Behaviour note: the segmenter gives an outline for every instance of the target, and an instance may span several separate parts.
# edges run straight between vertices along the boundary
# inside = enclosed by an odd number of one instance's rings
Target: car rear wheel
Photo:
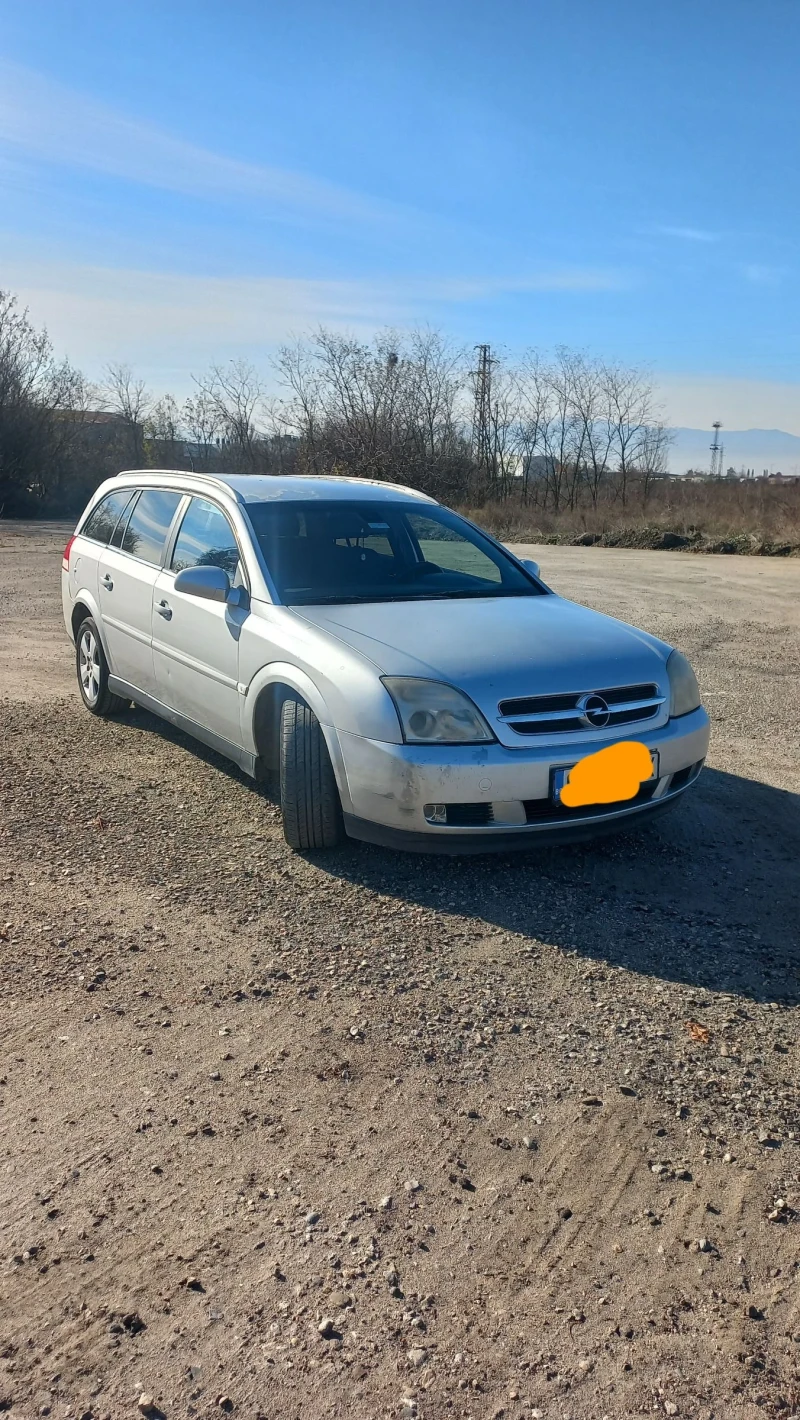
[[[294,850],[329,849],[336,847],[343,837],[341,805],[332,765],[320,724],[310,708],[302,701],[292,698],[283,702],[280,726],[280,798],[285,839]]]
[[[80,625],[76,639],[76,666],[79,689],[85,706],[93,714],[104,717],[113,715],[125,709],[129,702],[113,693],[108,688],[108,666],[95,622],[88,616]]]

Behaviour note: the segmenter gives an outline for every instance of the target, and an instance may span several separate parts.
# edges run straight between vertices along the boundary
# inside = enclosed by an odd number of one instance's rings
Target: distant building
[[[86,409],[86,410],[60,409],[55,411],[56,418],[79,425],[88,433],[89,437],[104,441],[125,433],[130,427],[122,415],[108,411]]]

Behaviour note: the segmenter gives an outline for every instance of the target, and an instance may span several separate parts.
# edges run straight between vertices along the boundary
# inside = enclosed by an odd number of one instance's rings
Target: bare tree
[[[603,366],[602,384],[606,407],[605,416],[612,434],[612,450],[617,463],[616,478],[617,493],[624,507],[627,503],[629,478],[635,471],[649,431],[657,421],[657,413],[652,386],[640,371],[613,364]]]
[[[96,393],[85,377],[65,360],[55,362],[47,332],[34,328],[27,310],[21,310],[11,293],[0,292],[0,512],[27,512],[53,504],[65,511],[80,505],[105,472],[100,457],[87,458],[86,434]]]
[[[640,444],[637,461],[637,471],[641,490],[642,508],[646,510],[654,484],[668,476],[668,459],[671,435],[662,423],[657,423],[645,429]]]
[[[464,351],[450,345],[439,333],[428,328],[414,331],[410,334],[408,361],[409,372],[406,414],[409,424],[418,434],[423,455],[435,459],[445,447],[454,447],[460,438],[459,419],[459,405],[463,387]]]
[[[196,396],[185,400],[180,416],[181,422],[187,433],[189,446],[188,460],[192,469],[198,462],[203,469],[208,467],[219,440],[219,433],[221,426],[221,418],[216,402],[200,389]]]
[[[489,414],[490,436],[490,475],[492,483],[491,491],[494,497],[505,500],[511,493],[517,473],[521,471],[522,460],[520,434],[520,395],[518,382],[514,374],[503,361],[498,360],[493,371]]]
[[[215,416],[221,438],[235,467],[244,472],[256,472],[264,459],[260,447],[263,437],[255,419],[264,399],[264,386],[255,368],[245,360],[231,360],[227,366],[214,365],[206,375],[195,379],[203,410]]]
[[[554,512],[558,512],[566,500],[573,507],[585,439],[585,431],[576,402],[576,380],[579,358],[561,346],[552,365],[545,369],[544,378],[548,395],[546,415],[541,427],[541,441],[545,462],[544,473],[546,496]]]
[[[38,487],[42,498],[69,501],[69,486],[75,482],[84,487],[86,475],[77,479],[75,464],[86,447],[88,428],[92,421],[98,406],[98,389],[65,359],[48,367],[42,388],[42,409],[47,412],[49,437],[46,466],[39,468]]]
[[[280,406],[282,421],[300,440],[302,462],[314,472],[340,472],[398,482],[413,482],[424,488],[450,489],[459,480],[465,486],[467,473],[466,449],[458,406],[463,384],[461,353],[447,344],[438,333],[427,330],[413,332],[403,340],[391,330],[380,333],[370,345],[322,328],[310,340],[281,350],[277,363],[278,374],[287,396]]]
[[[212,367],[180,409],[168,393],[156,400],[126,364],[109,365],[99,392],[67,361],[56,362],[46,330],[37,329],[10,293],[0,292],[0,513],[76,512],[103,478],[119,469],[122,446],[127,463],[163,463],[246,471],[342,473],[412,484],[449,502],[484,506],[489,525],[508,530],[516,501],[538,505],[542,532],[570,531],[590,514],[599,528],[609,517],[622,527],[635,516],[701,518],[755,524],[776,537],[792,536],[798,519],[793,495],[760,482],[698,486],[668,475],[669,432],[664,426],[651,381],[644,372],[559,347],[552,357],[529,351],[516,366],[505,357],[494,363],[489,419],[489,460],[475,458],[470,439],[474,393],[466,353],[429,328],[400,334],[386,330],[369,342],[323,329],[281,352],[276,364],[281,393],[268,400],[260,374],[244,360]]]
[[[17,300],[9,293],[0,291],[0,508],[15,506],[15,500],[31,492],[34,497],[41,495],[41,471],[49,434],[46,406],[45,388],[52,358],[51,346],[45,331],[35,331],[26,310],[19,311]]]
[[[611,452],[614,435],[613,427],[607,416],[604,388],[603,368],[597,362],[583,359],[575,370],[574,404],[581,431],[581,442],[584,460],[583,481],[589,492],[592,505],[596,510],[601,491],[609,477]]]
[[[322,427],[324,418],[323,407],[323,380],[312,351],[307,344],[299,341],[292,346],[282,347],[276,361],[276,369],[281,385],[286,389],[288,397],[273,405],[273,416],[282,430],[287,430],[301,440],[306,463],[314,475],[323,472]]]
[[[338,460],[351,465],[360,476],[399,478],[398,457],[392,457],[392,446],[395,429],[394,412],[397,406],[406,372],[397,350],[397,342],[387,334],[377,338],[373,348],[335,332],[321,329],[315,338],[316,356],[324,386],[324,406],[330,441],[337,447],[328,449],[334,456],[334,469]]]
[[[154,404],[146,421],[146,449],[155,464],[173,468],[182,467],[185,460],[185,454],[181,413],[173,396],[168,393]]]
[[[0,408],[8,408],[11,403],[18,403],[35,398],[52,363],[52,348],[46,330],[36,331],[30,320],[28,310],[19,311],[17,298],[10,293],[0,290]]]
[[[145,424],[153,403],[153,398],[149,393],[143,380],[135,378],[130,366],[124,363],[108,364],[100,391],[105,407],[112,413],[117,415],[126,432],[128,448],[127,456],[137,468],[145,462]]]
[[[522,365],[516,373],[518,414],[518,442],[521,464],[523,501],[540,502],[540,491],[546,496],[547,443],[546,434],[551,418],[551,384],[547,367],[538,353],[529,351],[523,358]]]

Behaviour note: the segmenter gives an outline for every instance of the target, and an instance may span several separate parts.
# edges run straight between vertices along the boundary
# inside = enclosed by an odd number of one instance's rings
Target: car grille
[[[657,716],[665,700],[656,684],[648,683],[587,692],[526,697],[501,701],[498,707],[501,719],[516,733],[522,735],[547,735],[580,731],[585,732],[593,728],[613,728],[650,720]],[[593,721],[591,714],[587,717],[579,705],[589,695],[600,697],[608,707],[608,720],[602,715]]]

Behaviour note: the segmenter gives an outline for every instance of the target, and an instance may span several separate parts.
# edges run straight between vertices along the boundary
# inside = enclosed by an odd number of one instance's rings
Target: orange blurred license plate
[[[552,778],[551,797],[553,804],[561,805],[561,793],[571,771],[576,765],[572,765],[559,767],[551,771]],[[648,783],[658,777],[658,751],[651,751],[652,772],[647,781],[641,781]],[[612,800],[604,800],[604,802],[615,802]]]

